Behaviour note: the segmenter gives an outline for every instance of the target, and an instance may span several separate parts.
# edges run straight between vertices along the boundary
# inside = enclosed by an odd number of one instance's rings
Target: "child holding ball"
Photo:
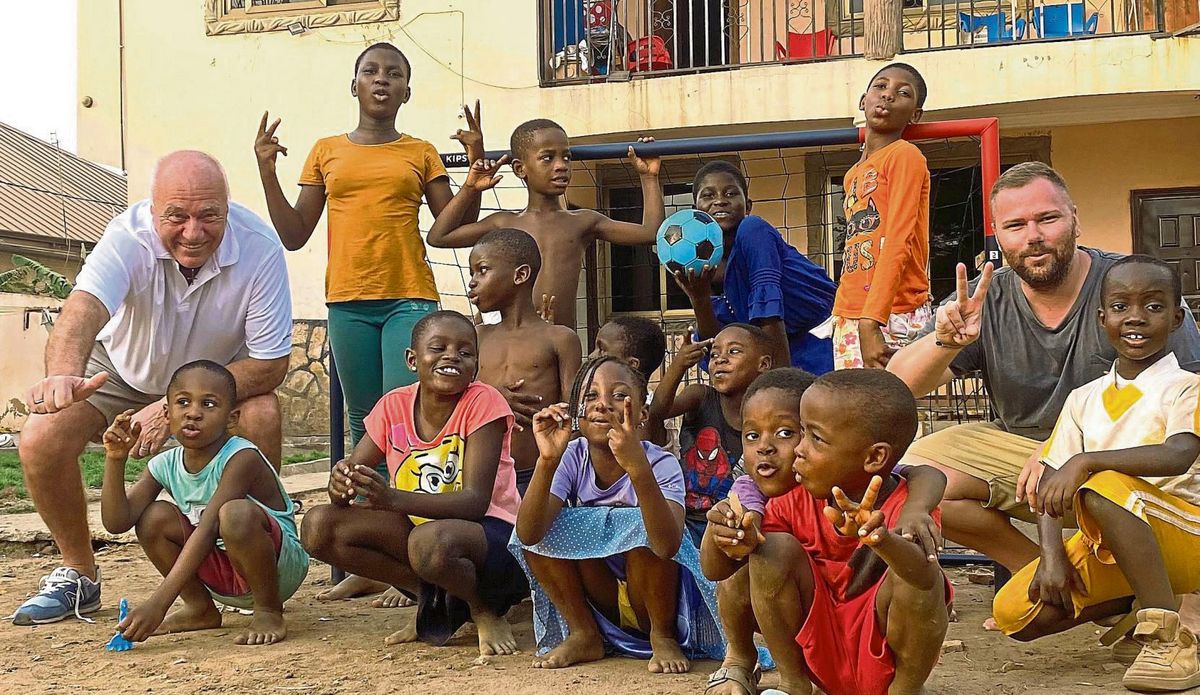
[[[830,318],[836,287],[825,271],[787,243],[776,229],[764,219],[749,214],[752,208],[746,177],[738,167],[726,161],[713,161],[703,166],[696,175],[693,186],[694,207],[711,215],[723,231],[725,256],[717,268],[707,267],[701,272],[675,273],[675,279],[687,295],[696,315],[697,341],[714,338],[724,325],[737,322],[754,324],[765,330],[775,345],[772,357],[775,366],[791,365],[819,375],[832,370],[832,345],[824,325]],[[723,295],[712,296],[713,281],[722,283]]]

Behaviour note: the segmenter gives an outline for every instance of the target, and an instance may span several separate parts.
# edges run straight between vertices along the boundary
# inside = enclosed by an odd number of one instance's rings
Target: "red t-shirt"
[[[802,486],[796,486],[788,494],[768,500],[762,528],[763,532],[787,532],[798,539],[811,559],[814,570],[831,590],[835,601],[844,601],[851,597],[846,594],[856,571],[851,565],[851,558],[856,552],[873,553],[870,549],[862,545],[857,537],[842,536],[824,516],[825,501],[816,499]],[[881,508],[888,528],[894,528],[898,516],[907,498],[908,491],[905,481],[899,480],[898,485],[886,499]],[[882,578],[886,566],[881,563],[866,563],[880,575],[860,585],[865,587],[877,584]],[[940,511],[935,510],[934,519],[940,523]]]
[[[462,490],[462,468],[467,440],[476,430],[498,419],[505,419],[505,429],[493,493],[486,515],[514,524],[520,501],[510,449],[510,439],[514,417],[506,400],[496,389],[480,382],[472,382],[463,394],[447,422],[433,439],[424,442],[415,431],[414,407],[419,383],[398,388],[384,395],[364,420],[366,433],[385,454],[390,480],[396,489],[412,492],[433,494]],[[429,520],[409,515],[412,522],[417,525]]]

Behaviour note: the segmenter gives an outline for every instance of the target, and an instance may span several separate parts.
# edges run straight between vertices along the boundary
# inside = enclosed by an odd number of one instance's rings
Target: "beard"
[[[1034,290],[1047,290],[1056,288],[1065,280],[1070,271],[1076,247],[1074,230],[1061,245],[1056,246],[1041,244],[1030,246],[1018,252],[1004,251],[1005,261],[1022,280]],[[1050,254],[1050,261],[1042,267],[1034,268],[1029,267],[1024,263],[1024,259],[1044,254]]]

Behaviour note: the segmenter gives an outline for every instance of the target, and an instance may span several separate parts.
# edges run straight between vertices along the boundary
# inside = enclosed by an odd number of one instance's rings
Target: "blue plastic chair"
[[[1074,36],[1092,35],[1096,33],[1098,22],[1098,13],[1094,13],[1085,20],[1084,16],[1085,8],[1084,3],[1071,3],[1073,4],[1039,6],[1034,8],[1032,22],[1040,38],[1058,38]]]
[[[993,43],[1024,39],[1027,23],[1023,18],[1017,18],[1014,24],[1015,33],[1007,28],[1006,16],[1003,12],[984,16],[974,16],[960,11],[959,16],[959,27],[965,33],[972,34],[981,29],[986,29],[986,43]]]

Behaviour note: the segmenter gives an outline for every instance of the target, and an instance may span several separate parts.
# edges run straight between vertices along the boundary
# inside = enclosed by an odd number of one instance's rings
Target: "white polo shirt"
[[[111,317],[97,338],[107,351],[121,380],[139,391],[153,395],[164,394],[173,371],[189,362],[204,358],[224,365],[245,357],[266,360],[287,356],[291,349],[292,323],[290,293],[283,248],[274,229],[246,207],[230,202],[225,234],[216,252],[201,268],[190,286],[154,229],[149,200],[142,200],[111,221],[78,276],[75,289],[93,295],[107,307]]]
[[[1169,352],[1131,381],[1119,379],[1115,363],[1107,374],[1072,391],[1067,399],[1051,437],[1043,447],[1040,461],[1056,469],[1062,468],[1076,453],[1117,450],[1145,445],[1159,445],[1175,434],[1190,433],[1200,436],[1200,376],[1182,369],[1173,353]],[[1148,482],[1195,505],[1200,505],[1200,460],[1186,474],[1170,477],[1144,477]]]

